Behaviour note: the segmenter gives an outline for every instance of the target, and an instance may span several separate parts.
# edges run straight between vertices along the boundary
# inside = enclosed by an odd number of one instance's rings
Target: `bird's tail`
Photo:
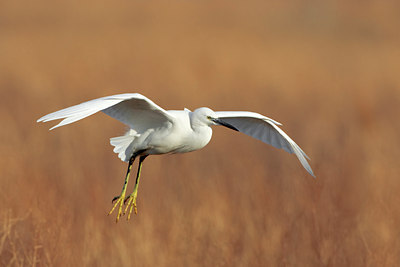
[[[135,130],[131,129],[123,136],[115,137],[114,138],[110,138],[110,144],[115,147],[114,148],[113,152],[118,153],[118,157],[123,161],[127,162],[133,154],[135,149],[134,146],[134,142],[136,138],[140,136]]]

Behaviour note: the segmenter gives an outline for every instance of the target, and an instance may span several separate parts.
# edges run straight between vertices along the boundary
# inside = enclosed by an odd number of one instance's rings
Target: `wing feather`
[[[122,94],[104,97],[92,100],[67,108],[46,115],[37,120],[37,122],[45,122],[59,119],[63,119],[60,123],[50,129],[50,130],[69,124],[87,117],[101,111],[110,116],[122,122],[139,132],[149,128],[149,127],[160,126],[164,123],[174,120],[174,116],[166,111],[144,96],[136,93],[130,94]]]
[[[218,118],[219,119],[233,126],[243,133],[253,137],[263,142],[296,155],[303,167],[313,176],[315,176],[307,160],[309,158],[301,148],[282,130],[278,126],[280,123],[257,113],[241,111],[227,111],[222,112],[215,112]]]

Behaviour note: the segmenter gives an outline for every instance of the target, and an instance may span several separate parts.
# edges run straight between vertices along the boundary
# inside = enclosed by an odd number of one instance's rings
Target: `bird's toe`
[[[117,196],[112,199],[112,204],[121,197],[119,196]]]

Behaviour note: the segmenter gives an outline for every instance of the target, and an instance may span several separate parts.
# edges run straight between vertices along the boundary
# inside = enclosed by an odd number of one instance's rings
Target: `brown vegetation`
[[[399,4],[395,1],[295,1],[285,4],[278,1],[223,2],[175,1],[157,2],[43,1],[9,1],[1,4],[0,13],[0,172],[0,266],[345,266],[394,266],[400,263],[400,166],[398,162],[400,155],[400,71]],[[122,220],[116,225],[114,216],[105,216],[111,207],[111,199],[120,192],[126,167],[112,151],[107,139],[124,133],[124,126],[102,114],[51,132],[46,131],[52,124],[40,125],[35,122],[41,115],[93,98],[124,92],[140,92],[168,110],[208,106],[216,110],[250,110],[264,114],[283,123],[283,129],[309,154],[317,179],[313,179],[300,165],[295,157],[245,136],[215,127],[213,140],[204,150],[183,155],[149,157],[144,164],[138,200],[139,213],[128,222]]]

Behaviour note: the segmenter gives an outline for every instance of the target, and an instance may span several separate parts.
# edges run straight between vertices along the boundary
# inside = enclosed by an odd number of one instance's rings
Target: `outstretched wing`
[[[166,111],[144,96],[136,93],[132,93],[130,94],[122,94],[104,97],[85,102],[77,105],[54,112],[44,116],[37,120],[37,122],[45,122],[59,119],[63,119],[60,123],[49,129],[51,130],[55,128],[69,124],[87,117],[100,111],[122,122],[138,132],[140,132],[151,127],[158,127],[165,123],[174,121],[174,116]]]
[[[307,161],[309,158],[301,148],[282,130],[276,125],[281,125],[281,124],[267,117],[261,115],[257,113],[241,111],[230,111],[226,112],[215,112],[218,118],[219,119],[235,127],[241,132],[246,134],[273,146],[284,150],[290,153],[295,153],[302,165],[311,175],[315,177],[311,168]]]

